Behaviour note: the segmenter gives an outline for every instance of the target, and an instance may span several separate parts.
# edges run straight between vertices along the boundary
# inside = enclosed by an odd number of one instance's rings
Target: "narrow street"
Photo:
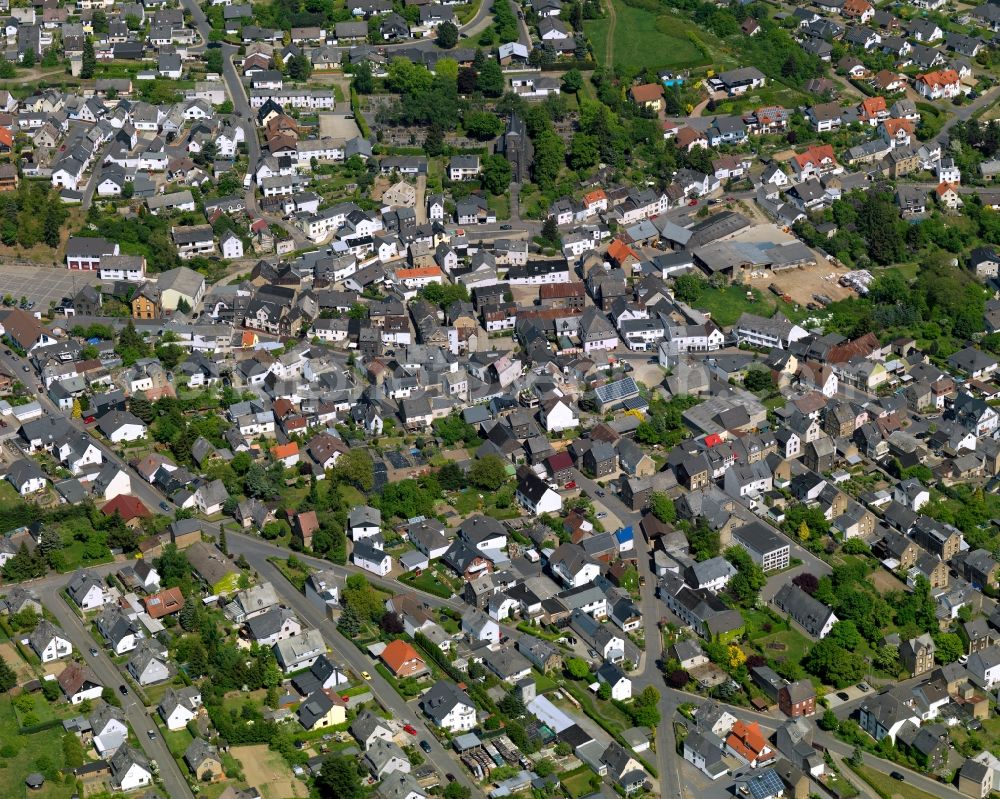
[[[118,693],[119,686],[127,682],[102,645],[96,643],[73,608],[69,607],[59,593],[69,581],[72,575],[66,574],[57,579],[41,581],[31,586],[37,590],[47,609],[53,613],[58,623],[103,685],[116,693],[119,697],[128,721],[140,746],[150,760],[155,760],[159,769],[159,775],[171,799],[194,799],[194,795],[182,773],[145,708],[132,692],[124,696]],[[120,567],[121,563],[113,563],[91,569],[94,574],[105,574]],[[97,650],[96,657],[90,653],[91,647]],[[157,734],[153,740],[148,736],[151,731]]]
[[[467,775],[460,763],[445,750],[426,726],[424,717],[417,707],[411,707],[375,669],[372,663],[353,644],[337,631],[335,624],[293,587],[267,559],[271,552],[270,546],[259,546],[254,539],[244,536],[232,536],[230,546],[232,552],[243,554],[262,579],[270,581],[290,608],[311,626],[320,630],[338,659],[343,661],[358,676],[365,670],[370,674],[372,691],[398,722],[414,724],[419,733],[416,739],[428,741],[431,748],[428,758],[444,774],[452,772],[462,784],[468,786],[476,799],[481,799],[485,795]]]

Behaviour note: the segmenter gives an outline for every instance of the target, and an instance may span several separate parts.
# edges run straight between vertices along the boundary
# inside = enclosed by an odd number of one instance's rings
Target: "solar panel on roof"
[[[768,769],[753,776],[747,783],[747,787],[754,799],[768,799],[771,797],[777,796],[782,792],[783,788],[781,781],[776,772],[772,769]]]
[[[648,403],[643,397],[631,397],[623,400],[623,407],[627,410],[644,410],[648,407]]]
[[[627,377],[620,380],[598,387],[595,391],[598,398],[601,402],[609,402],[622,399],[638,393],[638,387],[635,381],[632,377]]]

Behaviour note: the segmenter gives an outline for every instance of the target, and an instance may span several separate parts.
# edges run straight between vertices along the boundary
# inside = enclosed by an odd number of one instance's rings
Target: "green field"
[[[744,312],[770,318],[775,311],[776,303],[771,297],[758,290],[754,290],[754,298],[747,300],[747,288],[736,284],[720,289],[706,288],[692,305],[699,310],[709,312],[713,322],[724,327],[734,324]]]
[[[638,69],[652,68],[683,69],[708,65],[712,63],[687,36],[687,30],[695,30],[691,23],[669,14],[657,14],[615,2],[617,20],[614,32],[613,61],[615,66]],[[592,43],[597,60],[603,64],[605,60],[605,45],[611,21],[609,15],[601,19],[584,21],[584,30]],[[708,33],[697,31],[699,38],[707,43]]]

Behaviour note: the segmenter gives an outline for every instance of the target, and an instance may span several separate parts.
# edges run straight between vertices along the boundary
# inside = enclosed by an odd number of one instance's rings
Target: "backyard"
[[[593,788],[592,783],[592,779],[595,775],[588,766],[584,765],[576,769],[561,776],[561,783],[571,799],[577,799],[592,792]]]
[[[60,777],[60,771],[66,766],[62,744],[63,730],[60,725],[29,735],[18,733],[20,727],[10,696],[1,696],[0,701],[0,797],[16,797],[25,795],[24,780],[30,772],[41,772],[46,778],[46,784],[39,792],[32,792],[32,796],[42,799],[68,799],[75,791],[76,784],[75,779],[65,783]],[[51,719],[52,715],[50,710],[46,715]]]
[[[435,564],[419,573],[411,572],[400,575],[399,581],[412,587],[443,598],[449,598],[457,591],[461,589],[461,585],[456,586],[456,581],[449,580],[439,565]]]

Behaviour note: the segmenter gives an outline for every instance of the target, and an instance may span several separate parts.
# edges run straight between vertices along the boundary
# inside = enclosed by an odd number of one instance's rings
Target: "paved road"
[[[125,470],[131,478],[132,494],[144,502],[152,512],[161,513],[160,502],[170,502],[166,497],[147,482],[110,448],[105,440],[95,437],[91,437],[95,445],[101,451],[105,462],[110,462]],[[32,365],[28,374],[23,373],[23,366],[28,364],[27,360],[21,358],[14,353],[9,356],[0,350],[0,362],[26,384],[29,388],[40,383],[40,378]],[[87,427],[79,420],[75,420],[68,416],[51,401],[45,393],[36,393],[37,399],[46,413],[52,416],[62,416],[71,425],[80,431],[87,432]]]
[[[126,681],[105,650],[92,637],[75,611],[68,606],[59,593],[73,575],[66,574],[52,577],[32,583],[31,587],[38,592],[44,604],[55,616],[60,626],[103,684],[114,691]],[[121,696],[123,709],[141,747],[148,758],[157,762],[159,769],[159,775],[171,799],[195,799],[179,767],[159,734],[151,741],[147,732],[158,730],[141,702],[131,692],[126,696]],[[114,563],[92,568],[90,572],[103,575],[121,566]],[[98,653],[96,657],[89,653],[92,646]]]
[[[254,171],[261,158],[261,149],[254,120],[254,115],[250,108],[245,89],[233,63],[233,58],[240,50],[235,46],[223,43],[221,47],[223,58],[223,78],[228,95],[232,102],[238,123],[243,129],[247,145],[249,170]],[[284,229],[294,239],[296,250],[314,246],[299,228],[280,218],[263,213],[257,202],[254,184],[245,191],[244,197],[248,213]],[[183,8],[190,13],[197,31],[205,42],[209,41],[211,28],[205,15],[196,0],[181,0]]]
[[[941,129],[941,133],[945,133],[959,122],[968,120],[975,114],[991,105],[997,98],[1000,93],[1000,85],[994,86],[980,94],[978,98],[957,109],[950,105],[944,110],[948,117]]]
[[[99,152],[95,158],[87,184],[84,190],[81,202],[83,208],[88,209],[92,203],[93,197],[97,187],[99,174],[102,172],[102,167],[105,158],[113,145],[113,142],[108,142]]]
[[[682,782],[678,770],[679,759],[676,754],[676,743],[672,724],[680,702],[675,695],[666,691],[660,668],[663,652],[663,640],[657,623],[667,609],[656,596],[656,580],[651,567],[651,553],[640,530],[641,514],[633,512],[612,493],[602,489],[593,481],[576,471],[573,479],[591,498],[597,498],[623,526],[633,526],[638,573],[645,583],[640,588],[640,607],[644,621],[646,647],[642,672],[632,675],[633,692],[637,693],[648,686],[653,686],[660,694],[659,711],[662,718],[657,728],[656,755],[661,799],[680,799]],[[598,498],[598,490],[604,491],[604,496]]]
[[[417,740],[427,740],[431,748],[428,758],[441,772],[454,774],[458,781],[470,788],[477,799],[485,795],[467,775],[459,762],[447,752],[425,726],[423,716],[407,704],[386,680],[379,675],[367,657],[360,652],[354,644],[338,632],[334,623],[326,618],[325,614],[298,592],[267,559],[274,554],[275,547],[248,536],[234,535],[227,539],[230,550],[235,554],[242,554],[263,579],[271,581],[285,602],[303,619],[322,633],[327,642],[342,660],[357,674],[367,670],[371,675],[372,691],[399,722],[413,724],[418,730]],[[399,586],[395,585],[394,590],[399,592]]]

